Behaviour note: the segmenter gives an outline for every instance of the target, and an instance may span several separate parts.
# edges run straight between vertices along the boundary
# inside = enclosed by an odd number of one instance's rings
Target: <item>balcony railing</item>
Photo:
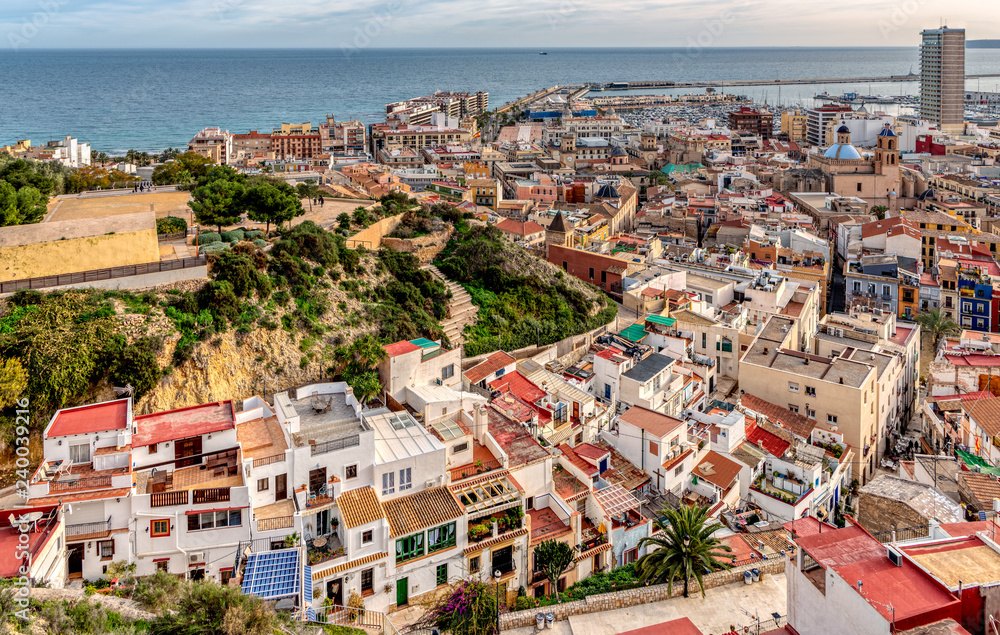
[[[86,535],[97,534],[109,534],[111,530],[111,516],[105,521],[67,525],[66,524],[65,531],[67,538]]]
[[[257,520],[257,528],[258,532],[274,531],[274,530],[290,528],[294,526],[294,516],[285,516],[281,517],[267,518]]]
[[[154,493],[151,494],[151,507],[161,507],[179,505],[184,505],[188,504],[188,490],[181,490],[179,491],[174,491]]]
[[[285,453],[280,454],[272,455],[271,456],[254,459],[252,465],[254,468],[269,465],[275,463],[282,462],[286,460]]]
[[[491,566],[491,570],[495,572],[497,571],[501,572],[501,576],[514,572],[516,568],[513,559],[510,560],[492,561]]]
[[[360,435],[354,435],[348,437],[317,443],[311,446],[311,455],[316,455],[344,449],[360,445]]]
[[[112,483],[111,475],[80,478],[71,480],[58,480],[50,483],[49,488],[49,492],[64,491],[74,489],[92,489],[110,487]]]
[[[228,488],[216,488],[196,490],[193,491],[193,504],[221,502],[226,502],[230,501],[231,490]]]

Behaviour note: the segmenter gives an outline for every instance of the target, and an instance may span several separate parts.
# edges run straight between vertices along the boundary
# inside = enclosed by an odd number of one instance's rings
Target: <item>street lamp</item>
[[[500,579],[502,575],[500,569],[494,571],[494,577],[496,580],[497,605],[496,622],[496,631],[497,635],[499,635],[501,631],[500,628]]]

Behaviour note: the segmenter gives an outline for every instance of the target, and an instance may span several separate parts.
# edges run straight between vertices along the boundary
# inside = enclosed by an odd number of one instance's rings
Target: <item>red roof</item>
[[[496,225],[498,229],[505,232],[515,234],[521,236],[532,235],[544,232],[545,228],[533,221],[522,222],[506,219]]]
[[[816,423],[804,416],[750,394],[743,394],[740,401],[744,407],[767,417],[771,422],[784,428],[801,438],[808,440]]]
[[[524,401],[530,404],[534,404],[545,396],[546,392],[541,389],[517,371],[508,373],[488,384],[492,389],[502,392],[509,392]]]
[[[586,459],[596,462],[610,454],[608,450],[589,443],[580,443],[574,448],[573,448],[576,454]]]
[[[235,429],[235,414],[232,400],[199,405],[133,418],[137,429],[132,439],[133,447],[156,444],[168,441],[193,437],[229,429]]]
[[[970,366],[985,367],[1000,366],[1000,360],[995,356],[990,356],[978,354],[972,354],[968,355],[945,355],[945,358],[951,363],[958,366]]]
[[[128,399],[111,401],[74,408],[59,410],[53,420],[45,434],[46,438],[125,429],[128,425]]]
[[[623,632],[621,635],[703,635],[702,631],[687,617],[680,618],[657,624]]]
[[[852,592],[859,593],[885,620],[894,622],[898,630],[904,630],[949,617],[961,620],[961,602],[942,585],[907,559],[903,559],[901,567],[894,565],[887,556],[885,547],[858,525],[851,526],[797,538],[796,543],[823,568],[836,572],[849,586]]]
[[[709,451],[691,473],[698,476],[724,490],[728,489],[739,474],[743,465],[734,461],[714,451]]]
[[[791,534],[793,538],[812,535],[836,529],[836,527],[828,523],[824,523],[813,517],[809,516],[791,521],[783,524],[783,528]]]
[[[565,443],[563,443],[557,446],[557,447],[571,463],[585,474],[592,477],[598,474],[597,468],[578,456],[572,447]]]
[[[503,351],[497,351],[475,366],[464,373],[466,378],[470,383],[475,384],[483,380],[502,368],[515,363],[515,359]]]
[[[388,356],[392,357],[422,349],[421,347],[407,340],[403,340],[395,343],[384,346]]]
[[[768,452],[774,456],[779,457],[783,456],[789,447],[791,443],[770,432],[759,427],[755,421],[751,421],[746,428],[746,436],[749,441],[755,445],[761,446]]]
[[[597,356],[610,361],[613,357],[617,355],[621,355],[623,351],[617,348],[613,347],[609,347],[597,353]]]
[[[967,536],[974,535],[979,532],[990,530],[991,525],[991,521],[971,521],[973,522],[950,523],[946,523],[939,525],[941,529],[953,537]]]
[[[977,392],[955,395],[946,395],[933,397],[937,402],[957,400],[965,402],[966,401],[974,401],[982,399],[991,399],[996,396],[988,391],[977,391]]]
[[[59,523],[52,514],[56,506],[35,506],[28,508],[13,509],[3,511],[0,526],[0,551],[5,554],[0,560],[0,576],[10,579],[23,574],[18,571],[30,559],[20,560],[15,554],[33,557],[38,555],[42,549],[57,533],[56,529]],[[8,516],[14,516],[19,519],[32,512],[40,512],[44,514],[43,520],[38,522],[35,529],[31,530],[28,525],[12,526],[8,521]],[[28,530],[22,534],[20,530],[21,526]]]

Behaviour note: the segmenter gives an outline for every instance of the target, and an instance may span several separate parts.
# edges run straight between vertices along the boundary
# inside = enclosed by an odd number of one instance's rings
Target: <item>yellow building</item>
[[[274,133],[287,135],[294,134],[312,134],[315,132],[310,122],[300,123],[296,124],[288,123],[282,123],[279,128],[274,129]]]
[[[498,203],[502,196],[502,191],[496,179],[470,179],[466,181],[466,185],[469,189],[465,195],[466,200],[469,200],[479,206],[489,208],[496,212]]]
[[[783,112],[781,116],[780,131],[782,135],[786,136],[789,141],[800,141],[806,139],[807,127],[807,116],[799,110]]]

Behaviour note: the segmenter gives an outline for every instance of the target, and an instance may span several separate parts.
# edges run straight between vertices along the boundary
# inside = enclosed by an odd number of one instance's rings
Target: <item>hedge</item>
[[[203,232],[198,235],[196,244],[201,245],[205,245],[213,243],[217,243],[221,241],[221,237],[219,233],[213,232]]]
[[[212,243],[203,245],[199,248],[199,253],[204,254],[208,254],[215,253],[226,250],[230,248],[230,244],[223,242],[216,242]]]
[[[184,218],[169,216],[162,218],[156,219],[156,229],[158,234],[168,234],[187,231],[187,224]]]
[[[260,238],[256,238],[258,239],[253,240],[253,244],[258,247],[262,248],[267,246],[267,241]]]
[[[261,230],[246,230],[244,233],[244,239],[251,240],[264,238],[265,233]]]
[[[221,240],[228,243],[234,243],[239,242],[243,240],[245,236],[244,230],[240,229],[234,229],[234,230],[223,232],[221,235]]]

